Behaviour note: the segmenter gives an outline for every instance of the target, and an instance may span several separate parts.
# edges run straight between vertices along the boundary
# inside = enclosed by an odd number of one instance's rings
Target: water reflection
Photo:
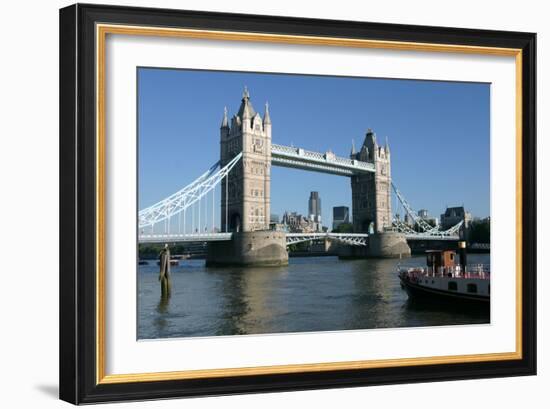
[[[166,294],[163,292],[160,297],[160,299],[157,305],[156,310],[157,314],[154,319],[154,325],[158,331],[163,331],[169,323],[166,318],[166,314],[168,311],[169,304],[170,294]]]
[[[362,322],[370,321],[372,328],[395,326],[388,321],[395,318],[393,314],[388,310],[392,308],[392,295],[391,291],[392,287],[391,283],[395,274],[389,273],[395,271],[396,263],[392,260],[362,260],[355,263],[353,267],[353,277],[357,293],[353,300],[353,319],[348,325],[355,329]]]
[[[159,314],[163,314],[167,312],[169,304],[170,296],[170,294],[163,294],[165,293],[161,294],[159,302],[156,309]]]
[[[246,314],[249,310],[248,299],[245,288],[246,284],[246,275],[238,270],[229,272],[223,271],[218,271],[213,274],[218,274],[221,282],[218,295],[222,301],[220,307],[221,315],[219,319],[220,322],[216,330],[216,335],[237,335],[246,334],[243,323]]]
[[[225,269],[207,269],[208,274],[216,278],[219,283],[216,289],[217,295],[220,301],[219,310],[221,314],[219,318],[220,322],[215,335],[229,335],[259,333],[269,332],[271,318],[284,313],[286,309],[283,300],[276,300],[278,294],[284,293],[284,280],[287,272],[286,268],[263,268],[247,269],[243,268]]]

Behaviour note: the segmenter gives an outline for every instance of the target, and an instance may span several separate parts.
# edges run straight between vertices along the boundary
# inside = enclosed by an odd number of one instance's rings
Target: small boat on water
[[[188,254],[181,254],[177,255],[173,255],[172,258],[174,260],[185,260],[190,258],[190,255]]]
[[[170,259],[170,265],[173,266],[178,266],[179,264],[179,260],[177,259]],[[160,261],[157,261],[157,265],[160,266]]]
[[[472,306],[489,307],[490,301],[490,269],[488,265],[481,264],[467,265],[465,242],[459,242],[460,260],[459,264],[455,263],[457,253],[453,250],[431,250],[426,252],[427,258],[427,267],[408,267],[400,266],[398,271],[401,287],[406,290],[410,299],[416,300],[431,301],[439,303],[467,304]]]

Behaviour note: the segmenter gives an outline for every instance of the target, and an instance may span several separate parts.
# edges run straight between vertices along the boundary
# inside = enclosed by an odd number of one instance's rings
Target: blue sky
[[[487,217],[490,211],[490,140],[490,84],[427,81],[226,72],[140,68],[138,72],[139,182],[139,209],[152,204],[190,183],[219,159],[219,129],[225,105],[232,116],[238,109],[244,85],[248,87],[254,108],[263,115],[265,102],[269,101],[273,143],[298,146],[311,150],[324,152],[329,149],[341,156],[349,156],[352,138],[358,148],[362,144],[366,130],[372,127],[380,143],[388,137],[392,158],[392,178],[414,209],[428,208],[430,215],[440,216],[446,206],[463,205],[476,216]],[[307,203],[310,191],[318,191],[322,201],[322,216],[325,224],[331,226],[333,206],[347,205],[351,208],[351,191],[349,178],[284,168],[272,167],[272,213],[281,215],[286,210],[307,214]]]

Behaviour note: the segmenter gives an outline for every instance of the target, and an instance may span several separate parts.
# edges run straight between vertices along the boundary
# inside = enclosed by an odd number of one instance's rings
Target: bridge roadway
[[[219,233],[204,233],[182,234],[178,233],[158,234],[143,234],[138,237],[139,243],[169,243],[192,242],[226,241],[231,240],[233,233],[230,232],[226,233],[221,232]],[[337,240],[353,246],[366,246],[367,242],[368,234],[356,233],[339,233],[325,232],[321,233],[286,233],[287,245],[314,240],[329,239]],[[406,234],[406,240],[439,240],[450,241],[459,240],[459,236],[444,236],[421,234]]]

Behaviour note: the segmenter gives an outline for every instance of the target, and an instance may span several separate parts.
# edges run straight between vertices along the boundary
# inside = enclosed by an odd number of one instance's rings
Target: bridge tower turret
[[[388,142],[383,147],[377,143],[376,136],[370,128],[366,134],[363,144],[358,153],[350,153],[350,158],[362,161],[373,163],[375,167],[375,172],[366,174],[354,175],[351,179],[353,224],[355,232],[380,233],[386,228],[391,226],[391,157]]]
[[[270,220],[270,184],[271,162],[271,131],[272,127],[268,104],[263,118],[254,109],[250,100],[249,90],[245,87],[238,112],[232,118],[230,127],[227,118],[227,113],[224,114],[220,135],[221,166],[225,165],[236,155],[242,151],[243,155],[242,159],[222,184],[221,211],[222,229],[229,231],[255,231],[268,229]],[[227,190],[224,183],[228,183]],[[226,191],[228,195],[226,202]]]

